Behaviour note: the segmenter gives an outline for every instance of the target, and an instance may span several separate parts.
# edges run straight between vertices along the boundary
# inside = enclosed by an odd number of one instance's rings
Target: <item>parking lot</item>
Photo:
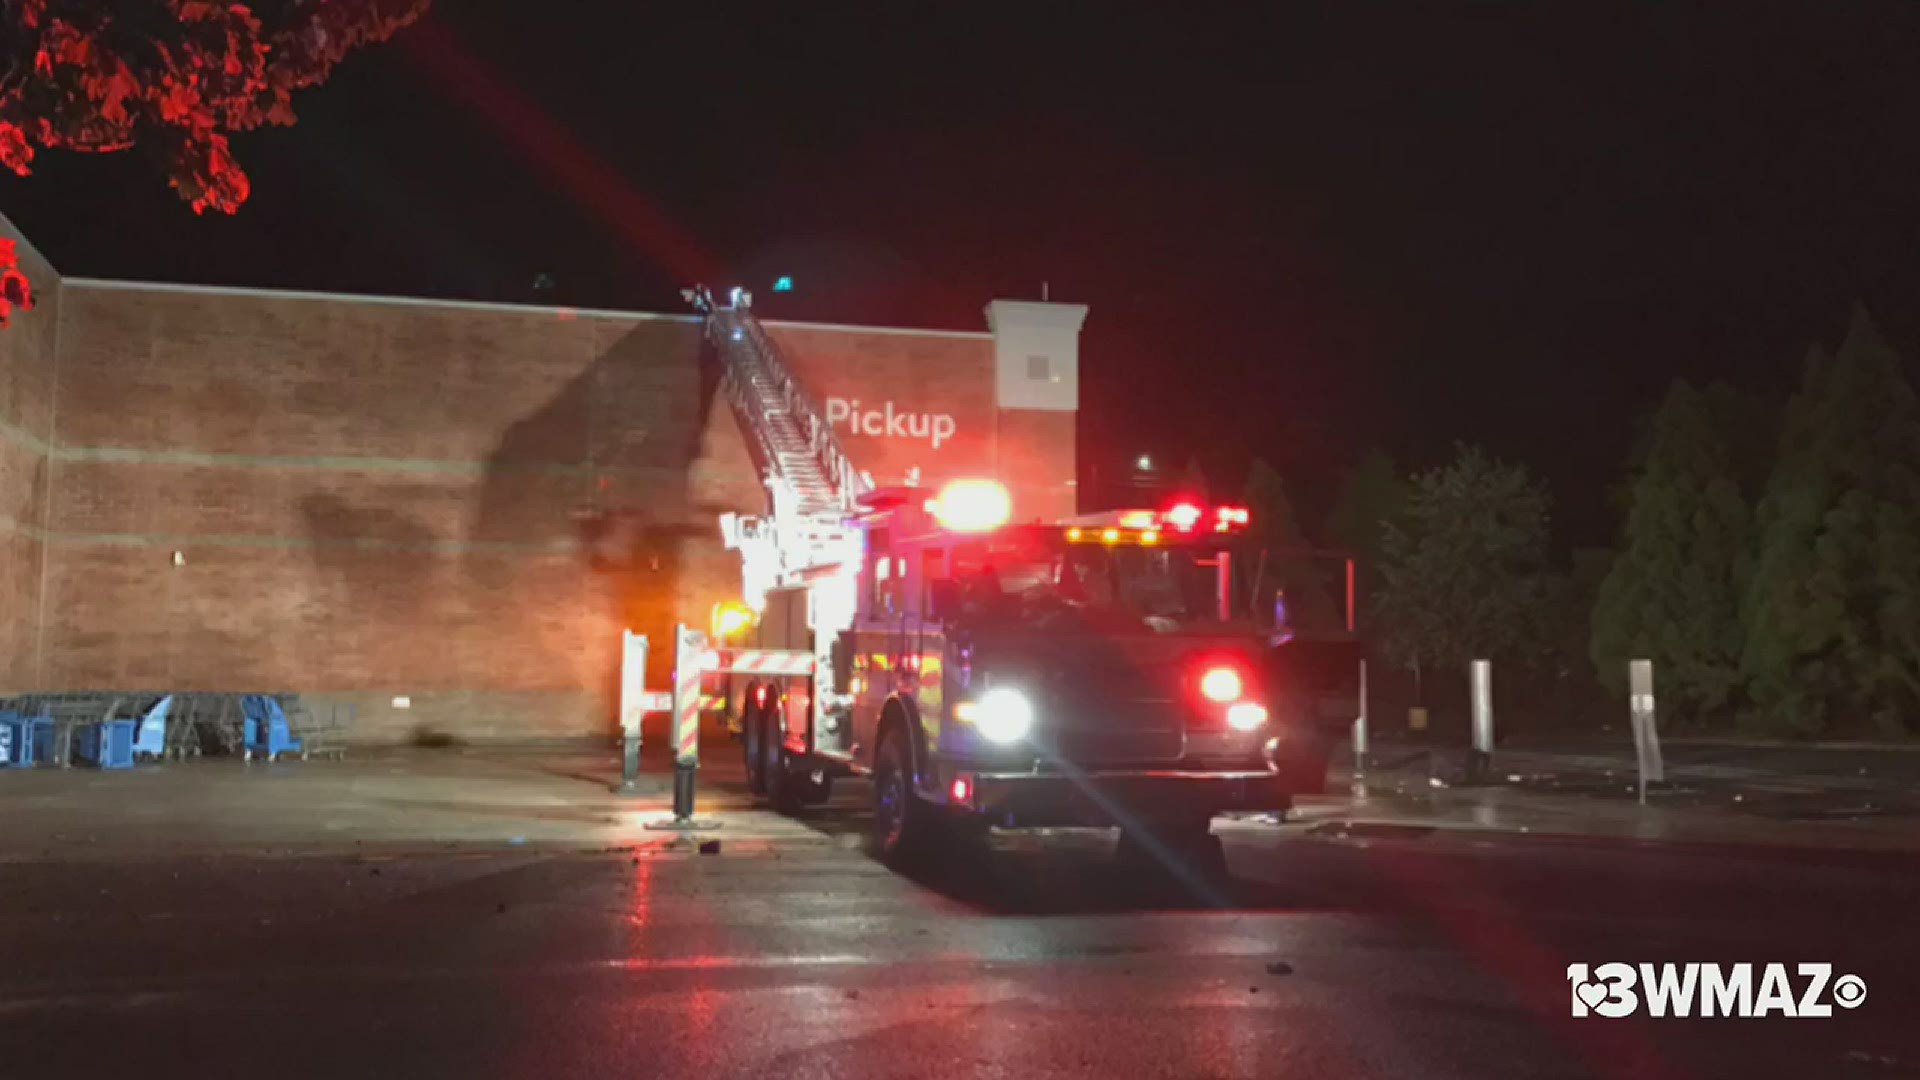
[[[0,775],[6,830],[0,874],[0,1038],[37,1077],[132,1069],[179,1077],[238,1073],[540,1076],[699,1070],[714,1075],[922,1075],[933,1061],[983,1075],[1354,1075],[1525,1076],[1783,1074],[1889,1076],[1920,1063],[1907,958],[1920,953],[1910,914],[1920,889],[1912,857],[1880,850],[1664,842],[1535,832],[1341,812],[1332,801],[1296,822],[1223,824],[1231,877],[1212,888],[1138,875],[1113,859],[1109,833],[1001,834],[988,854],[906,878],[883,870],[862,851],[864,786],[845,783],[830,805],[789,820],[747,807],[716,748],[699,805],[718,826],[691,840],[659,829],[669,778],[649,772],[638,798],[612,794],[617,761],[602,751],[380,750],[333,762],[252,764],[211,760],[115,773],[45,770]],[[1826,1020],[1570,1020],[1566,967],[1572,962],[1818,959],[1865,978],[1868,1001]]]

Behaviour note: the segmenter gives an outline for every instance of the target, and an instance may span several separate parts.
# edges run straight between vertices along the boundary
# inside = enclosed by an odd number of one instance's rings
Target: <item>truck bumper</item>
[[[1077,825],[1102,826],[1129,822],[1208,817],[1227,811],[1282,811],[1291,805],[1291,794],[1282,775],[1268,771],[1233,772],[1165,770],[1087,772],[1071,776],[1055,773],[975,773],[955,769],[944,784],[946,801],[953,810],[979,816],[991,824],[1008,828]],[[962,780],[966,788],[965,799],[954,798]]]

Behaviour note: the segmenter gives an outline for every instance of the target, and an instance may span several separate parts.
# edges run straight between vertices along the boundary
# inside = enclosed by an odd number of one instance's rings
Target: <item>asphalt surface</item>
[[[1920,1075],[1914,964],[1920,957],[1920,870],[1910,856],[1465,836],[1424,830],[1222,828],[1232,877],[1223,883],[1146,875],[1114,860],[1103,833],[999,837],[990,856],[905,878],[880,868],[859,849],[858,788],[795,831],[720,830],[717,853],[640,828],[603,850],[492,844],[367,848],[359,854],[125,857],[0,865],[0,1076],[405,1076],[880,1076],[1881,1077]],[[1567,964],[1683,960],[1829,962],[1866,980],[1867,1000],[1828,1019],[1572,1019]]]

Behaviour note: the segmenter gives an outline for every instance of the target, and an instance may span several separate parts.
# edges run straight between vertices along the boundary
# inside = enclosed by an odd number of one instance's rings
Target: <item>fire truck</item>
[[[1212,819],[1226,811],[1284,811],[1294,796],[1322,792],[1328,756],[1358,706],[1337,682],[1292,680],[1279,654],[1310,643],[1283,640],[1240,601],[1256,593],[1246,578],[1259,561],[1245,541],[1246,510],[1184,503],[1164,511],[1115,512],[1048,524],[1011,524],[1004,490],[989,481],[957,481],[935,493],[914,487],[870,492],[853,518],[865,552],[848,579],[769,590],[754,644],[759,649],[825,653],[829,669],[818,680],[742,677],[734,689],[750,787],[783,810],[826,799],[836,777],[859,774],[872,779],[873,841],[883,860],[898,862],[989,827],[1121,826],[1125,843],[1206,854]],[[852,585],[845,625],[827,618],[823,595]]]
[[[877,488],[852,471],[736,295],[733,306],[709,309],[709,332],[727,359],[734,403],[766,466],[774,513],[765,518],[723,518],[722,533],[743,558],[745,596],[760,616],[737,644],[760,654],[811,657],[804,674],[728,674],[729,721],[741,739],[749,787],[784,812],[827,800],[838,778],[870,779],[875,853],[896,865],[1002,827],[1120,826],[1123,852],[1189,852],[1218,859],[1210,823],[1225,811],[1283,811],[1295,796],[1323,791],[1328,755],[1357,713],[1357,649],[1351,638],[1351,589],[1345,626],[1329,636],[1300,635],[1277,614],[1277,562],[1250,540],[1246,509],[1191,502],[1042,523],[1014,523],[1007,490],[989,479],[955,480],[940,488]]]

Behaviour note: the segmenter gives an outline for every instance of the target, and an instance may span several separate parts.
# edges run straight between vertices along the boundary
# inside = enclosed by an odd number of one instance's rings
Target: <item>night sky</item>
[[[1678,374],[1784,391],[1814,339],[1836,340],[1854,299],[1866,301],[1897,344],[1920,344],[1920,3],[1901,1],[1473,4],[1391,3],[1194,7],[1103,4],[803,5],[533,4],[440,0],[429,19],[391,44],[362,52],[298,102],[302,122],[238,140],[255,196],[235,219],[196,218],[140,156],[43,155],[34,178],[0,182],[0,204],[64,272],[92,276],[530,301],[537,273],[555,277],[554,303],[678,311],[681,284],[748,282],[767,316],[980,329],[987,299],[1052,297],[1092,305],[1083,341],[1082,471],[1117,468],[1142,449],[1178,462],[1193,452],[1234,483],[1253,453],[1277,465],[1314,521],[1341,469],[1372,444],[1419,463],[1465,438],[1535,466],[1553,482],[1563,543],[1607,542],[1615,526],[1604,493],[1628,452],[1630,418]],[[799,291],[774,298],[767,283],[791,273]]]

